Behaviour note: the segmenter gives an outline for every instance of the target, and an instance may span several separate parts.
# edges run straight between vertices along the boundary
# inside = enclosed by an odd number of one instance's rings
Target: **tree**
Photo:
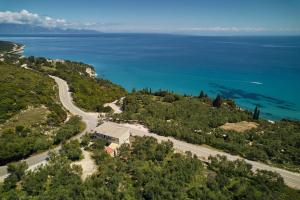
[[[16,187],[17,182],[19,181],[16,175],[14,174],[9,175],[6,179],[5,177],[3,188],[4,186],[4,190],[8,191],[9,190]]]
[[[78,140],[74,140],[70,141],[70,142],[63,145],[61,150],[60,151],[61,155],[63,155],[67,157],[69,159],[73,161],[78,160],[82,158],[82,152],[80,148],[80,144]]]
[[[4,189],[7,191],[11,189],[16,187],[17,182],[19,182],[25,174],[25,171],[28,167],[27,163],[23,161],[23,162],[10,163],[7,168],[7,170],[10,174],[6,179],[5,177],[4,184]]]
[[[30,129],[29,128],[25,128],[24,126],[19,125],[15,127],[15,133],[23,137],[27,136],[28,134],[29,132],[30,134]]]
[[[177,100],[175,99],[174,95],[169,94],[167,95],[163,98],[164,103],[165,102],[171,103]]]
[[[253,119],[255,120],[259,120],[260,111],[256,105],[253,115]]]
[[[222,101],[222,99],[220,95],[217,95],[216,99],[213,101],[213,107],[217,107],[217,108],[221,107]]]
[[[199,98],[207,98],[208,97],[207,93],[206,95],[202,89],[198,97]]]
[[[24,175],[25,173],[25,171],[28,167],[27,163],[23,161],[22,162],[10,163],[7,168],[8,172],[12,174],[15,174],[17,177],[19,181]]]
[[[87,147],[89,144],[91,140],[92,136],[92,135],[93,134],[89,133],[84,135],[81,137],[81,143],[80,143],[82,147]]]

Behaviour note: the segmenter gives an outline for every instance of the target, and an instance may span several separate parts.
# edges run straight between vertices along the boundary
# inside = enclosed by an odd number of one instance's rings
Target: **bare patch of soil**
[[[258,126],[258,124],[254,122],[240,121],[242,122],[232,123],[227,123],[219,127],[220,128],[224,130],[232,130],[237,132],[242,133],[246,131],[251,129],[259,127]]]

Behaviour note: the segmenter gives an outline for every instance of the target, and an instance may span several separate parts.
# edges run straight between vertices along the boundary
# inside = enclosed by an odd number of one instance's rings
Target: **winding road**
[[[99,114],[97,113],[93,113],[85,112],[80,109],[73,104],[71,93],[69,92],[69,88],[66,82],[58,77],[50,76],[50,77],[54,79],[58,86],[59,90],[59,96],[62,104],[71,114],[81,116],[83,121],[85,122],[86,126],[85,130],[83,131],[79,134],[71,138],[72,139],[80,139],[81,136],[90,131],[96,127],[98,123],[98,118]],[[29,169],[33,169],[38,166],[42,164],[45,164],[48,157],[48,155],[49,151],[45,151],[45,152],[33,155],[23,160],[28,164],[29,168]],[[7,166],[0,166],[0,181],[2,181],[9,175],[7,171]],[[50,150],[53,151],[58,152],[61,147],[60,145]]]
[[[174,138],[161,136],[157,134],[148,132],[145,128],[140,127],[127,124],[118,124],[111,122],[103,122],[105,123],[109,123],[113,126],[124,126],[129,127],[132,135],[137,136],[151,136],[155,138],[159,141],[163,141],[170,140],[174,145],[174,149],[182,152],[189,151],[198,156],[198,158],[206,162],[209,156],[224,155],[230,160],[242,159],[253,166],[253,170],[259,169],[273,171],[279,173],[283,178],[286,184],[291,187],[296,189],[300,189],[300,174],[282,169],[270,166],[259,162],[252,161],[217,150],[212,148],[192,144],[175,139]],[[81,116],[83,121],[86,123],[86,128],[83,132],[73,138],[78,139],[79,138],[88,131],[92,130],[97,126],[99,114],[86,112],[80,109],[74,105],[67,83],[63,80],[57,77],[51,76],[55,80],[58,85],[59,89],[59,96],[61,101],[63,105],[67,110],[74,115]],[[48,151],[40,154],[34,155],[25,160],[31,168],[38,165],[46,162]],[[0,180],[4,178],[8,175],[7,173],[6,166],[0,166]],[[56,150],[57,150],[61,147],[57,147]]]

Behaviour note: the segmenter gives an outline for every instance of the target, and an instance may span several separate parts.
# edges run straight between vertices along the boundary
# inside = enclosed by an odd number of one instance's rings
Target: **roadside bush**
[[[163,101],[166,102],[171,103],[177,100],[175,99],[174,95],[167,94],[169,95],[164,96]]]
[[[80,148],[80,144],[78,140],[73,140],[69,142],[64,144],[63,145],[60,151],[60,154],[67,157],[69,159],[73,161],[79,160],[83,157],[82,152]]]
[[[81,118],[77,116],[73,116],[75,117],[71,117],[67,123],[63,125],[62,126],[57,132],[53,140],[54,140],[54,144],[58,144],[67,140],[73,136],[81,132],[82,130],[82,125]]]

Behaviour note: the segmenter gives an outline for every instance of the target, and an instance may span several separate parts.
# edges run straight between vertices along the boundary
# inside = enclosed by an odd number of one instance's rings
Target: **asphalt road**
[[[174,139],[175,138],[161,136],[154,133],[150,133],[146,131],[131,127],[130,130],[131,134],[137,136],[151,136],[155,138],[159,141],[164,141],[169,140],[174,143],[174,148],[179,151],[184,152],[189,151],[192,153],[197,155],[200,160],[207,161],[208,156],[225,155],[230,160],[243,159],[242,157],[236,156],[211,148],[192,144],[178,140]],[[80,109],[74,105],[72,99],[67,83],[63,80],[57,77],[52,77],[58,85],[59,89],[59,96],[62,103],[65,108],[72,114],[81,116],[83,120],[86,124],[86,130],[74,137],[79,138],[88,131],[92,130],[97,126],[98,120],[98,113],[89,113],[84,111]],[[258,162],[248,160],[244,159],[245,161],[253,166],[253,170],[259,169],[273,171],[279,173],[283,178],[286,184],[291,187],[298,189],[300,189],[300,174],[292,172],[282,169],[274,167]],[[43,153],[32,156],[26,160],[29,166],[35,166],[40,163],[44,163],[47,157],[48,152]],[[0,179],[7,176],[6,166],[2,166],[0,169]],[[113,124],[120,126],[127,126],[120,124]],[[104,122],[107,123],[113,123],[111,122]],[[56,148],[58,151],[59,147]]]

